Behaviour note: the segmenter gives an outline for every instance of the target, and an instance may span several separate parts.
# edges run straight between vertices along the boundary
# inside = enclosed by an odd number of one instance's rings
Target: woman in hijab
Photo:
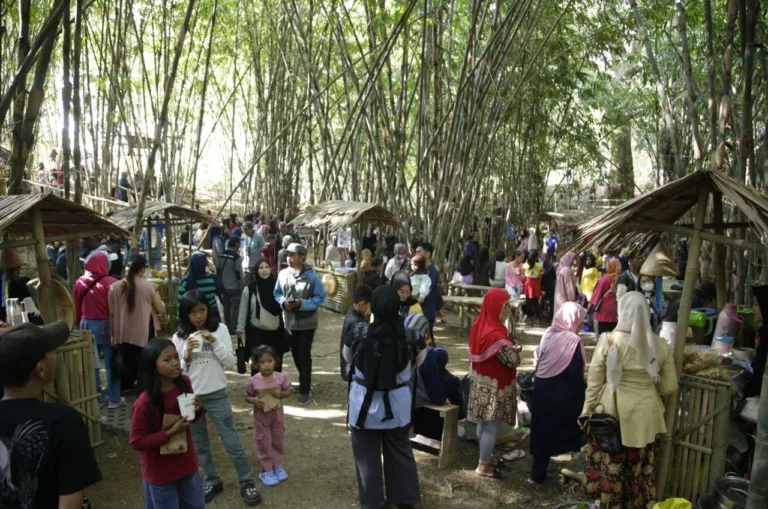
[[[585,469],[585,486],[589,494],[600,498],[604,507],[652,507],[656,500],[656,480],[655,457],[657,436],[667,432],[661,398],[677,390],[678,383],[673,356],[665,340],[654,334],[650,326],[649,308],[641,292],[627,292],[620,300],[618,306],[618,323],[613,332],[601,334],[590,364],[583,414],[606,413],[616,416],[619,422],[623,450],[615,454],[600,451],[591,439],[587,452],[587,465]]]
[[[396,292],[400,300],[399,314],[404,321],[411,312],[415,312],[423,314],[420,306],[417,300],[412,297],[412,284],[407,272],[402,271],[394,274],[391,281],[391,286]]]
[[[552,456],[579,450],[583,444],[581,440],[582,433],[576,421],[584,404],[586,385],[584,379],[586,368],[586,355],[582,341],[578,333],[587,314],[585,308],[574,302],[564,302],[554,316],[552,325],[546,331],[536,352],[537,358],[537,365],[530,408],[532,417],[530,450],[533,456],[533,466],[529,483],[538,484],[546,480],[549,461]]]
[[[120,380],[113,376],[111,367],[112,345],[109,323],[110,314],[109,309],[109,291],[111,286],[116,280],[109,275],[109,262],[108,255],[103,251],[97,250],[90,253],[85,263],[86,273],[75,282],[73,289],[73,300],[75,307],[76,322],[81,330],[87,329],[91,331],[94,342],[95,378],[97,387],[100,393],[103,387],[101,383],[99,353],[103,353],[106,372],[106,392],[102,393],[99,401],[104,402],[108,400],[109,408],[115,408],[121,403],[120,388]]]
[[[569,251],[563,255],[557,266],[556,275],[556,285],[554,293],[553,312],[553,316],[556,315],[560,307],[567,302],[575,302],[578,296],[578,284],[572,269],[572,265],[576,257],[575,252]]]
[[[265,259],[259,262],[256,280],[244,288],[241,295],[236,333],[241,340],[245,336],[246,351],[248,358],[252,358],[255,349],[263,345],[269,346],[276,352],[275,363],[275,371],[281,372],[283,354],[288,351],[288,346],[285,340],[285,331],[282,319],[281,307],[274,297],[274,289],[278,280]],[[257,366],[251,365],[252,374],[258,371]]]
[[[178,291],[178,301],[180,302],[186,292],[193,290],[198,290],[204,293],[207,297],[210,309],[216,314],[216,318],[220,317],[217,299],[222,299],[225,289],[219,277],[206,271],[207,265],[207,259],[206,254],[202,251],[196,251],[191,256],[189,268],[189,274],[182,279]]]
[[[606,272],[600,279],[593,292],[588,311],[593,312],[598,325],[597,333],[600,334],[614,330],[617,322],[617,303],[616,288],[620,272],[620,261],[616,258],[610,258],[606,264]]]
[[[409,385],[412,375],[412,370],[404,323],[399,313],[401,301],[394,287],[380,286],[372,293],[371,308],[374,319],[373,324],[360,323],[350,330],[344,340],[343,354],[346,361],[355,366],[348,398],[348,422],[356,466],[361,509],[381,509],[385,499],[396,507],[414,507],[420,504],[418,473],[409,438],[411,419],[412,399]]]
[[[509,297],[506,291],[500,288],[492,288],[486,294],[478,317],[471,328],[469,342],[469,355],[471,364],[469,397],[467,417],[469,421],[477,424],[477,435],[480,449],[479,462],[475,474],[485,477],[499,478],[501,473],[490,464],[496,443],[496,436],[502,423],[514,425],[516,417],[516,369],[520,362],[520,354],[521,346],[510,341],[505,323],[510,313],[507,304]]]

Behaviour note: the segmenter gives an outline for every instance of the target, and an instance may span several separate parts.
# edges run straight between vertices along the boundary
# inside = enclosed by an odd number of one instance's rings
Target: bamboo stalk
[[[709,479],[711,485],[719,478],[723,476],[725,472],[726,462],[727,440],[727,430],[729,422],[729,413],[726,409],[713,418],[713,437],[711,446],[712,450]],[[715,392],[715,401],[717,407],[724,406],[730,407],[730,403],[732,398],[730,386],[719,386]]]

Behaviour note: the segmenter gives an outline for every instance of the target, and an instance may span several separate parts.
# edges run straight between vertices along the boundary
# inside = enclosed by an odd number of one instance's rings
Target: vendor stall
[[[698,171],[631,200],[574,228],[574,246],[578,251],[593,246],[617,250],[628,247],[643,249],[656,243],[663,232],[689,237],[688,262],[681,296],[674,345],[674,357],[678,374],[682,372],[691,307],[699,272],[699,263],[703,239],[716,244],[715,261],[716,265],[717,309],[723,309],[726,303],[725,246],[729,245],[742,250],[758,250],[764,255],[768,238],[768,199],[754,190],[720,172]],[[658,487],[659,499],[680,495],[690,495],[713,488],[714,482],[726,471],[723,455],[713,453],[715,448],[689,441],[693,426],[685,425],[692,413],[698,415],[694,426],[713,426],[712,444],[723,442],[728,425],[716,427],[717,420],[727,420],[730,405],[722,398],[715,398],[715,407],[704,413],[691,407],[686,392],[697,388],[698,381],[681,380],[679,394],[666,399],[667,434],[662,438],[658,466]],[[724,199],[743,216],[747,222],[724,223]],[[725,229],[737,230],[749,228],[754,240],[724,236]],[[705,224],[710,197],[712,198],[714,223]],[[683,219],[695,207],[694,224],[682,224]],[[680,479],[679,472],[697,472],[700,477]],[[704,450],[712,448],[712,455]]]
[[[62,302],[71,304],[71,299],[66,288],[51,281],[45,246],[50,242],[67,240],[72,241],[85,237],[106,237],[129,238],[129,233],[92,210],[49,193],[29,195],[0,196],[0,252],[10,248],[34,247],[38,274],[40,281],[38,301],[42,319],[47,324],[62,318],[58,315],[67,312]],[[56,379],[45,390],[45,399],[56,401],[72,407],[84,416],[92,446],[101,443],[98,395],[94,373],[96,358],[93,352],[93,340],[88,331],[73,330],[70,339],[56,351],[57,359]],[[66,292],[60,297],[55,291]],[[70,328],[76,325],[70,321]]]
[[[213,218],[196,210],[172,203],[147,200],[143,211],[142,220],[150,227],[154,217],[162,218],[166,231],[165,235],[166,245],[166,273],[152,271],[152,282],[157,285],[166,305],[166,312],[159,316],[161,327],[161,332],[165,334],[173,334],[176,328],[177,306],[177,281],[181,278],[183,271],[181,261],[184,257],[184,250],[188,248],[187,258],[191,256],[192,246],[176,248],[177,239],[174,234],[174,228],[195,223],[206,222],[211,223]],[[127,207],[114,214],[111,219],[115,224],[129,230],[134,227],[139,206],[135,204]],[[148,235],[149,243],[148,249],[152,250],[151,241],[151,236]]]
[[[365,227],[370,224],[398,226],[399,222],[395,216],[385,208],[377,204],[345,201],[330,201],[308,207],[293,220],[292,225],[313,228],[326,228],[332,231],[338,231],[353,225],[359,225]],[[351,304],[354,290],[361,279],[359,271],[337,270],[332,271],[315,268],[322,280],[327,294],[324,306],[344,314]]]

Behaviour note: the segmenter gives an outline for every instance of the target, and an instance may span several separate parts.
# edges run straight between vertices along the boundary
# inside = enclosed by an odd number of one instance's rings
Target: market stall
[[[308,207],[290,222],[293,226],[318,229],[323,228],[332,232],[340,231],[354,225],[365,227],[369,225],[391,225],[396,226],[400,224],[397,218],[384,207],[377,204],[346,201],[337,200],[325,202]],[[333,270],[324,270],[316,267],[316,271],[323,281],[327,294],[325,306],[338,312],[345,313],[351,304],[352,296],[360,278],[359,271]],[[316,265],[318,257],[316,253],[315,257]]]
[[[72,241],[86,237],[106,237],[129,238],[129,232],[121,228],[92,210],[49,193],[29,195],[0,196],[0,253],[10,248],[33,247],[40,281],[38,300],[42,320],[48,324],[61,318],[60,314],[65,313],[68,306],[60,304],[72,301],[67,289],[51,280],[45,247],[47,243],[58,241]],[[55,379],[45,390],[45,399],[56,401],[72,407],[82,415],[88,428],[91,444],[95,446],[101,443],[98,394],[94,377],[95,359],[93,352],[93,340],[88,331],[72,330],[69,340],[57,350],[57,366]],[[70,327],[74,328],[75,323],[71,322]]]
[[[166,312],[159,316],[162,333],[171,334],[175,332],[177,312],[177,282],[183,274],[183,265],[180,261],[185,258],[184,251],[189,250],[186,254],[187,260],[191,256],[192,246],[181,246],[177,249],[177,239],[174,233],[174,228],[196,223],[205,222],[211,223],[212,217],[194,209],[171,203],[147,200],[143,211],[142,220],[147,226],[148,232],[152,225],[153,218],[161,218],[166,228],[165,236],[166,246],[165,265],[167,270],[163,272],[152,272],[152,282],[158,286],[158,290],[166,305]],[[133,230],[139,205],[133,204],[114,214],[111,219],[117,225],[128,230]],[[152,249],[151,242],[151,235],[148,235],[149,244],[148,249]]]
[[[719,172],[698,171],[655,190],[637,197],[610,211],[586,221],[572,229],[575,249],[582,250],[593,246],[618,250],[629,247],[643,249],[655,244],[663,233],[685,236],[689,239],[688,263],[686,268],[673,347],[677,371],[682,375],[687,333],[691,315],[691,306],[698,277],[702,240],[715,243],[715,267],[718,310],[724,309],[726,302],[725,246],[765,253],[768,236],[768,199],[755,190]],[[666,399],[667,433],[662,439],[658,465],[658,490],[660,499],[675,496],[690,496],[695,503],[697,494],[712,491],[715,481],[725,473],[724,449],[716,447],[724,441],[727,433],[731,391],[720,388],[711,389],[710,385],[683,376],[679,393]],[[697,396],[689,394],[691,390],[715,392],[714,407],[705,412],[696,407]],[[725,223],[723,211],[726,201],[745,218],[745,222]],[[727,228],[734,231],[748,230],[753,239],[748,241],[746,233],[738,238],[723,235]],[[704,223],[711,197],[714,223]],[[695,208],[694,224],[683,224],[683,218]],[[698,441],[702,433],[707,436],[711,431],[711,443],[702,445]]]

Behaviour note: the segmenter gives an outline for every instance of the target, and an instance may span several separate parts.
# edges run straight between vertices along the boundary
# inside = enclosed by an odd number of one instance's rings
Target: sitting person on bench
[[[415,401],[412,419],[415,434],[436,440],[441,440],[443,429],[443,420],[438,412],[427,407],[429,405],[437,405],[452,404],[460,406],[461,401],[460,380],[446,369],[449,357],[447,351],[441,347],[434,348],[428,347],[423,361],[417,368],[416,378]]]

